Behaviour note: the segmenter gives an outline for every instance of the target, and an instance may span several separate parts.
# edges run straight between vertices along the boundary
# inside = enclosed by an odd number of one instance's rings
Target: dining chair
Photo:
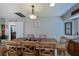
[[[54,56],[55,54],[54,50],[55,52],[56,42],[40,42],[39,45],[39,55],[42,56]]]
[[[0,45],[0,56],[6,56],[6,51],[7,51],[5,46],[1,44]]]
[[[54,38],[47,38],[47,40],[45,41],[50,42],[56,42],[58,41]]]
[[[5,53],[9,56],[17,56],[17,52],[16,43],[15,41],[7,41],[6,40],[5,45],[7,49],[7,53]]]
[[[58,53],[64,55],[65,55],[67,51],[68,39],[67,37],[61,36],[60,41],[60,43],[57,48],[58,49]]]
[[[44,34],[40,34],[39,37],[40,41],[46,41],[47,37],[48,36]]]
[[[34,56],[36,52],[35,47],[35,42],[33,41],[22,41],[22,55],[25,56]]]
[[[25,41],[21,38],[17,39],[16,42],[17,52],[18,56],[21,56],[22,54],[22,41]]]
[[[34,34],[27,34],[27,36],[28,40],[33,41],[35,40],[35,38]]]

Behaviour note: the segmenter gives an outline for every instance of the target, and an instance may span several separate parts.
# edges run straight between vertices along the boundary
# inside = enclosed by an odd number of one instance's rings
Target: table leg
[[[57,56],[57,49],[55,49],[55,56]]]

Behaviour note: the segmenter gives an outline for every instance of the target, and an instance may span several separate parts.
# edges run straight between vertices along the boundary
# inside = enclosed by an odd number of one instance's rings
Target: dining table
[[[34,39],[33,41],[36,43],[35,45],[36,45],[36,48],[35,48],[37,52],[36,52],[36,56],[39,56],[39,42],[41,41],[39,39]],[[17,49],[19,50],[17,51],[18,52],[18,56],[21,56],[22,55],[21,48],[22,47],[20,43],[20,41],[17,41],[17,46],[16,45]],[[6,51],[5,47],[4,46],[0,44],[0,53],[2,53],[4,55],[5,50]],[[58,47],[58,44],[56,44],[56,47],[54,51],[56,57],[57,56],[57,47]],[[53,40],[51,39],[49,41],[55,41],[57,43],[56,40]],[[31,40],[24,40],[24,41],[31,41]],[[44,49],[46,49],[45,47]],[[22,40],[21,40],[22,41]],[[47,40],[48,41],[48,40]]]

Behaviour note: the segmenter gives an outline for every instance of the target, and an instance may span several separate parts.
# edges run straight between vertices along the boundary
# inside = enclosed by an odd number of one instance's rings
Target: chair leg
[[[2,56],[2,53],[0,53],[0,56]]]
[[[67,51],[64,51],[64,57],[66,52]]]
[[[61,55],[64,56],[65,56],[65,51],[61,52]]]

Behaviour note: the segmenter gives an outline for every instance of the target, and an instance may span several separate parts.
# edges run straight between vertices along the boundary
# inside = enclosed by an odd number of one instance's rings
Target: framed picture
[[[5,35],[5,24],[2,24],[1,27],[1,35]]]
[[[72,22],[66,22],[65,25],[65,35],[72,35]]]

